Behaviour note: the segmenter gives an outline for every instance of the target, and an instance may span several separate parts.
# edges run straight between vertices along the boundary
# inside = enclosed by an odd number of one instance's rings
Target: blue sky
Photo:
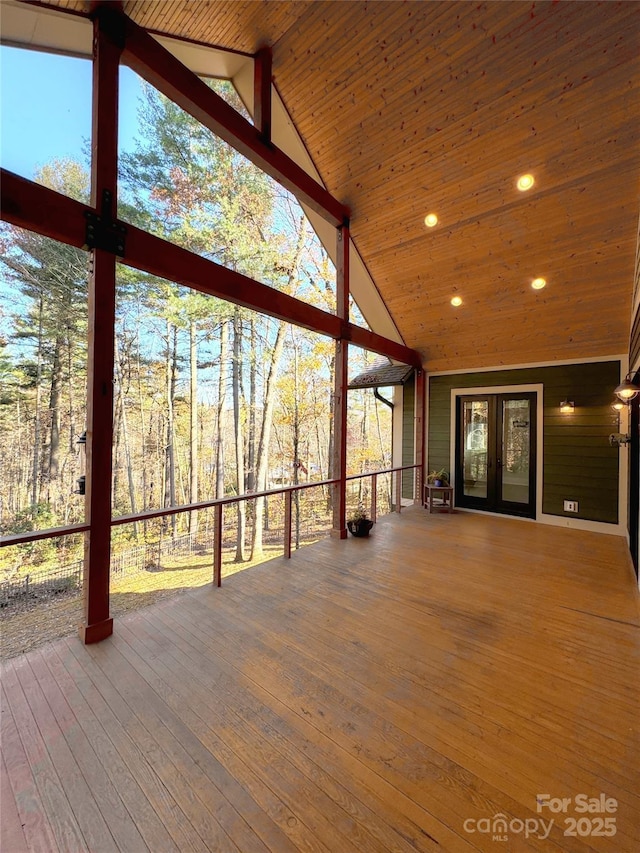
[[[91,132],[91,61],[7,47],[0,47],[0,161],[3,167],[30,178],[38,168],[54,158],[70,158],[82,160]],[[140,85],[140,79],[127,68],[121,68],[120,127],[121,147],[131,149],[137,124],[136,115]]]
[[[75,159],[88,167],[88,154],[91,132],[91,102],[92,64],[90,60],[0,46],[0,165],[31,180],[39,168],[55,159]],[[120,74],[119,141],[121,150],[133,151],[138,130],[137,113],[142,92],[143,81],[129,69],[121,65]]]

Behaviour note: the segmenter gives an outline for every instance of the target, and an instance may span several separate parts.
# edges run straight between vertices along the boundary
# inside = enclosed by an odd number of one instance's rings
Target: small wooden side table
[[[424,483],[424,505],[429,507],[429,513],[434,513],[434,496],[441,492],[442,497],[442,507],[437,510],[449,512],[453,512],[453,486],[449,485],[442,485],[438,486],[430,483]]]

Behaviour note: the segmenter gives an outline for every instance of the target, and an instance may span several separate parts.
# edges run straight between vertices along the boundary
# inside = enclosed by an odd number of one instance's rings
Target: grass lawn
[[[212,556],[169,557],[160,568],[114,579],[111,586],[111,615],[115,617],[132,610],[141,608],[186,591],[212,583],[213,575]],[[75,633],[83,615],[83,598],[75,594],[55,597],[34,603],[29,609],[3,613],[0,625],[0,659],[7,659],[29,651],[49,641]],[[223,556],[223,578],[282,554],[282,546],[265,546],[264,558],[237,564],[231,552]]]

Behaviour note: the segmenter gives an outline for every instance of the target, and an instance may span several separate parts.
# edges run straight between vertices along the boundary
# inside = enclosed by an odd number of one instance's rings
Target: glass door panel
[[[464,400],[462,408],[463,428],[463,469],[464,473],[463,486],[464,495],[480,498],[487,498],[488,431],[488,400],[477,400]]]
[[[530,399],[502,398],[502,430],[501,453],[499,460],[501,499],[509,503],[530,504],[530,462],[531,434]]]

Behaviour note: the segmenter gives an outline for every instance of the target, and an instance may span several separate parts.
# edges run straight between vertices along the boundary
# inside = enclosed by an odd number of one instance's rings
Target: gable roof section
[[[421,351],[428,369],[440,371],[611,355],[628,349],[638,206],[639,145],[640,19],[637,2],[526,3],[522,2],[322,2],[269,3],[172,1],[160,4],[126,0],[123,8],[138,23],[153,30],[253,54],[263,43],[272,46],[274,85],[325,187],[352,210],[351,233],[357,248],[406,344]],[[518,193],[514,182],[522,172],[532,172],[537,182],[529,193]],[[53,0],[52,5],[87,13],[88,3],[83,0]],[[439,225],[426,230],[423,216],[436,211]],[[548,281],[544,291],[532,291],[531,281],[541,275]],[[455,294],[464,301],[457,310],[449,302]]]
[[[60,8],[29,5],[18,0],[5,0],[0,7],[0,41],[5,45],[44,50],[90,59],[92,52],[92,24],[87,16],[62,14]],[[251,116],[254,112],[254,55],[157,35],[159,43],[198,76],[229,79],[234,85]],[[351,294],[371,330],[401,344],[402,339],[352,240],[350,250],[350,286]],[[277,91],[272,89],[272,108],[273,114],[272,135],[273,143],[323,187],[322,180],[310,156],[298,134]],[[302,204],[305,213],[329,256],[336,262],[336,229],[311,208]]]

